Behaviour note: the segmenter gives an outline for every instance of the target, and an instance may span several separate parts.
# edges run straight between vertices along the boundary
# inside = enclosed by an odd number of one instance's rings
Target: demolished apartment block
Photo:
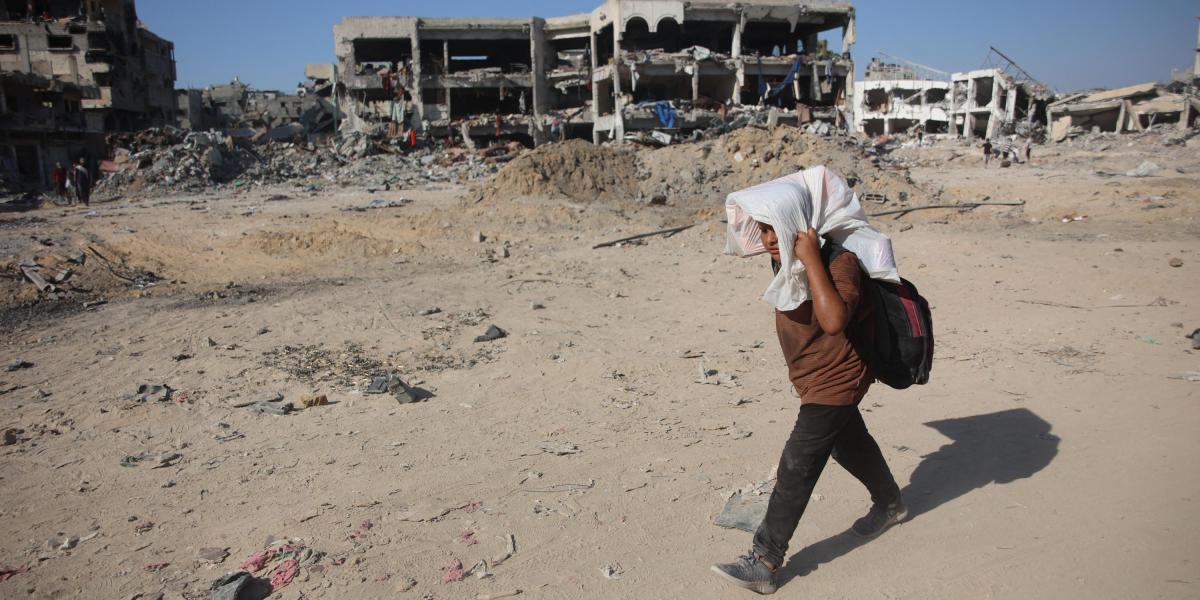
[[[853,65],[849,51],[855,39],[855,14],[851,5],[820,0],[747,0],[723,2],[712,0],[608,0],[588,14],[546,19],[429,19],[414,17],[347,17],[334,28],[337,59],[337,94],[346,130],[373,133],[410,129],[438,136],[466,136],[472,143],[506,137],[532,144],[567,137],[591,138],[595,142],[624,139],[626,134],[656,129],[683,134],[713,126],[722,116],[751,107],[774,107],[779,122],[805,122],[819,118],[846,127],[853,118]],[[820,35],[840,29],[841,53],[830,53]]]
[[[312,134],[333,133],[335,107],[318,93],[309,93],[309,88],[298,88],[296,95],[270,90],[254,90],[237,79],[228,84],[211,86],[203,90],[186,89],[176,90],[177,110],[177,127],[192,131],[223,131],[235,138],[252,138],[258,141],[287,141]]]
[[[857,95],[855,123],[858,132],[873,136],[906,133],[919,126],[926,134],[945,134],[950,132],[950,104],[949,99],[950,83],[945,81],[908,79],[889,80],[865,80],[855,83]]]
[[[1054,95],[1044,86],[1032,81],[1023,81],[1001,69],[983,69],[964,73],[954,73],[951,78],[951,128],[956,137],[993,139],[1001,135],[1016,133],[1028,135],[1032,127],[1047,124],[1047,105]]]
[[[51,185],[50,175],[57,162],[67,166],[83,153],[98,157],[104,150],[104,134],[97,124],[88,120],[83,112],[82,103],[85,95],[96,95],[96,89],[86,90],[74,84],[29,73],[0,72],[0,177],[6,182],[2,187],[9,190],[47,188]]]
[[[1050,139],[1059,142],[1076,135],[1096,130],[1103,132],[1117,132],[1142,131],[1158,124],[1177,124],[1179,129],[1186,129],[1196,124],[1200,118],[1200,99],[1193,95],[1173,93],[1157,83],[1152,82],[1116,89],[1070,95],[1050,105],[1048,109],[1051,122]]]
[[[61,137],[51,136],[41,143],[26,135],[30,130],[11,130],[16,122],[30,123],[33,114],[50,110],[65,128],[62,133],[71,141],[66,148],[71,160],[85,155],[93,165],[103,151],[103,145],[77,143],[77,135],[140,129],[173,123],[175,110],[174,83],[176,75],[173,44],[147,31],[138,20],[134,0],[42,0],[35,2],[0,2],[0,73],[29,75],[26,79],[7,77],[6,84],[20,90],[34,89],[42,98],[32,103],[8,102],[6,124],[0,127],[0,161],[18,170],[7,174],[43,185],[62,152]],[[82,112],[83,125],[77,125],[76,107]],[[34,177],[29,165],[34,165],[39,177]]]

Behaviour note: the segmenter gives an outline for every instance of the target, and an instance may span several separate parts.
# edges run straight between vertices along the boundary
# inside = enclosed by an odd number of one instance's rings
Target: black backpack
[[[928,382],[933,357],[934,343],[931,312],[928,303],[910,281],[902,278],[899,284],[872,279],[864,273],[863,291],[866,299],[874,303],[874,343],[867,358],[877,380],[895,389],[905,389],[915,384],[922,385]],[[827,266],[846,249],[828,240],[821,252]]]

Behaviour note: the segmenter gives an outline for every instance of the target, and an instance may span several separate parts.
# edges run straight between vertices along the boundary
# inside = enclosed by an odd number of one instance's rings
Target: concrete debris
[[[1162,125],[1174,129],[1178,132],[1162,140],[1163,145],[1182,145],[1196,133],[1189,130],[1200,122],[1200,99],[1192,93],[1177,93],[1176,88],[1150,82],[1116,89],[1071,94],[1048,106],[1052,141],[1061,142],[1078,137],[1089,131],[1096,133],[1113,133],[1144,132]]]
[[[383,137],[351,132],[331,144],[310,144],[299,140],[302,135],[296,123],[272,130],[259,145],[227,134],[208,132],[189,133],[172,127],[150,129],[131,134],[110,134],[108,144],[113,158],[100,166],[106,175],[96,183],[95,196],[101,199],[158,192],[194,192],[208,189],[241,188],[246,186],[310,181],[319,186],[326,182],[364,186],[369,188],[414,187],[429,183],[471,180],[493,175],[498,167],[497,157],[511,158],[522,151],[520,146],[503,146],[484,156],[434,144],[411,149]]]
[[[507,337],[507,332],[495,325],[490,325],[484,334],[481,335],[474,338],[474,342],[478,343],[492,341]]]
[[[1152,176],[1162,169],[1161,167],[1152,161],[1147,160],[1142,162],[1138,167],[1126,173],[1126,176],[1138,178]]]

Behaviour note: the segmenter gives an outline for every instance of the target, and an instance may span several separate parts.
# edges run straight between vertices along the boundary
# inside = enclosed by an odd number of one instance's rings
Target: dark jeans
[[[833,406],[803,404],[794,428],[784,448],[777,472],[777,480],[769,501],[767,513],[754,536],[753,544],[755,551],[775,566],[782,566],[788,544],[807,505],[820,475],[831,454],[838,463],[865,485],[874,503],[889,504],[899,499],[900,491],[876,442],[868,431],[857,406]]]

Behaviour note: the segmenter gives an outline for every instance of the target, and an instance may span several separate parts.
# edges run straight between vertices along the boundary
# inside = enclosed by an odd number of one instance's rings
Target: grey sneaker
[[[757,555],[752,551],[730,563],[715,564],[710,569],[733,584],[760,594],[772,594],[777,590],[776,573]]]
[[[878,504],[873,505],[867,515],[855,521],[852,527],[853,532],[862,538],[875,538],[892,526],[906,520],[909,511],[901,499],[893,503],[888,505]]]

